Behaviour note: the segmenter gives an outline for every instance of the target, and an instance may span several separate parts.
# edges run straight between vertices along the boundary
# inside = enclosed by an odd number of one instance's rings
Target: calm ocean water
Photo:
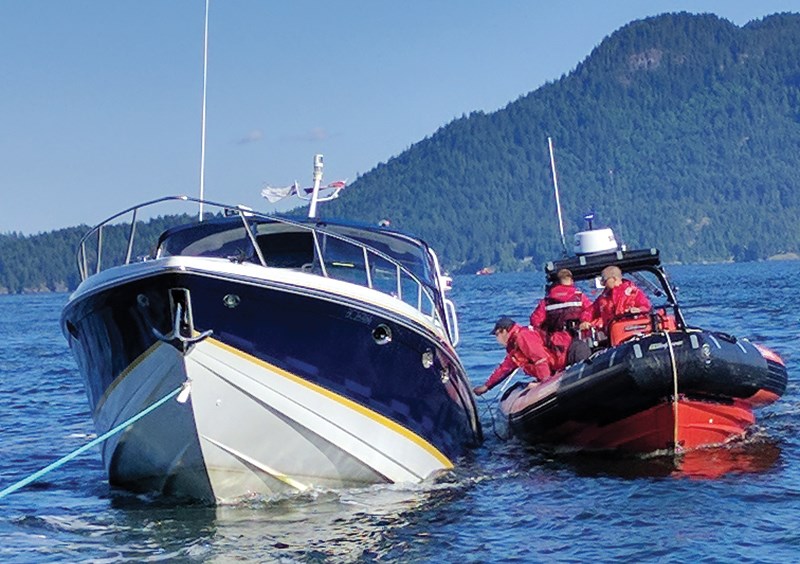
[[[800,560],[800,394],[797,363],[800,358],[800,262],[761,263],[671,267],[670,272],[689,323],[746,337],[777,350],[789,365],[790,385],[782,401],[758,412],[758,423],[746,441],[734,447],[697,453],[675,462],[670,458],[637,459],[603,456],[549,455],[503,439],[505,430],[500,420],[493,426],[491,392],[479,401],[486,438],[485,446],[472,452],[452,474],[430,484],[319,492],[274,500],[257,500],[231,507],[172,506],[169,502],[110,489],[95,448],[27,487],[0,500],[0,562],[124,562],[167,561],[198,562],[338,562],[361,561],[444,562],[606,562],[795,562]],[[0,490],[88,442],[95,436],[80,377],[57,324],[66,295],[0,296]],[[504,354],[488,333],[495,316],[506,313],[524,321],[542,292],[542,273],[456,277],[453,297],[458,305],[462,338],[459,351],[474,384],[482,382]]]

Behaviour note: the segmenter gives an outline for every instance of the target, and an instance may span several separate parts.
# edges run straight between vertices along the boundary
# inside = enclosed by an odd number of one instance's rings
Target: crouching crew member
[[[493,372],[484,384],[474,388],[474,394],[482,395],[502,381],[516,369],[520,368],[528,375],[540,381],[545,381],[552,376],[551,364],[553,359],[546,349],[542,337],[539,332],[517,324],[511,319],[507,317],[501,317],[496,323],[491,333],[495,336],[499,344],[505,347],[507,352],[505,359]]]

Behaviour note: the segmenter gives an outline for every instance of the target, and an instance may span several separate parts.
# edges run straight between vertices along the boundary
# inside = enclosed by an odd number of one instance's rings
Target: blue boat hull
[[[175,367],[167,376],[154,374],[173,360],[155,362],[131,389],[151,386],[148,397],[192,377],[180,359],[192,359],[194,347],[174,338],[167,346],[163,337],[175,329],[176,303],[184,299],[184,321],[195,335],[211,330],[209,340],[233,362],[244,362],[249,380],[285,379],[303,391],[334,402],[334,407],[345,406],[370,424],[405,437],[405,442],[422,445],[445,469],[468,448],[480,443],[482,436],[466,373],[451,346],[422,323],[370,302],[280,282],[268,283],[221,275],[176,270],[154,273],[86,293],[66,306],[61,322],[82,374],[99,432],[120,421],[129,400],[110,400],[145,364],[155,347],[173,347]],[[113,441],[103,451],[111,482],[134,489],[162,489],[166,492],[203,498],[220,497],[208,483],[208,463],[202,455],[202,433],[193,430],[198,413],[189,418],[176,415],[170,418],[183,428],[175,444],[163,440],[165,450],[183,448],[184,452],[157,453],[151,465],[140,461],[153,453],[143,432]],[[349,485],[346,474],[309,478],[311,485]],[[352,481],[395,481],[375,466]],[[275,444],[288,444],[296,438],[290,433]],[[316,446],[331,459],[334,449]],[[258,398],[265,411],[272,409],[267,400]],[[304,440],[320,433],[304,430]],[[162,384],[144,383],[155,378],[166,380]],[[370,467],[368,459],[358,463]]]

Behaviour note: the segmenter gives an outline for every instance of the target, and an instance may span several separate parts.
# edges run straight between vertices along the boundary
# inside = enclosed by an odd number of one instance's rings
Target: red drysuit
[[[509,339],[506,346],[507,354],[504,360],[494,371],[486,381],[485,386],[490,389],[496,385],[518,367],[522,369],[525,373],[541,381],[551,378],[551,368],[552,358],[546,349],[541,334],[537,331],[514,324],[509,330]]]
[[[557,284],[550,289],[546,297],[541,300],[531,315],[530,320],[531,327],[541,329],[546,333],[545,343],[553,357],[553,371],[561,371],[566,367],[568,350],[573,340],[570,324],[576,325],[581,321],[590,321],[592,303],[580,290],[573,285]]]
[[[629,280],[623,279],[617,286],[612,289],[607,288],[595,301],[592,308],[592,314],[593,324],[607,331],[611,322],[616,318],[628,312],[633,307],[639,308],[640,312],[650,311],[652,305],[645,293]]]

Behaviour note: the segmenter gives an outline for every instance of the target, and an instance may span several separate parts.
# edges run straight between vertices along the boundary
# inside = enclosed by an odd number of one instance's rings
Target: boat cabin
[[[322,220],[295,220],[258,217],[248,217],[246,223],[238,216],[219,217],[196,223],[174,227],[164,232],[159,239],[155,257],[180,256],[218,257],[238,262],[251,262],[274,268],[290,269],[345,281],[374,289],[395,296],[429,314],[435,309],[436,296],[444,293],[435,256],[423,241],[397,231],[381,227],[342,222],[333,223]]]
[[[575,283],[589,288],[587,295],[595,299],[602,290],[601,273],[608,266],[618,266],[622,271],[623,277],[632,281],[647,294],[653,307],[651,311],[645,314],[631,314],[615,321],[608,330],[609,335],[600,336],[600,344],[616,345],[632,337],[657,331],[683,329],[686,325],[672,286],[664,269],[661,264],[659,252],[656,248],[635,250],[616,249],[585,254],[549,262],[545,266],[545,272],[547,289],[558,283],[557,272],[562,269],[567,269],[572,272]]]

